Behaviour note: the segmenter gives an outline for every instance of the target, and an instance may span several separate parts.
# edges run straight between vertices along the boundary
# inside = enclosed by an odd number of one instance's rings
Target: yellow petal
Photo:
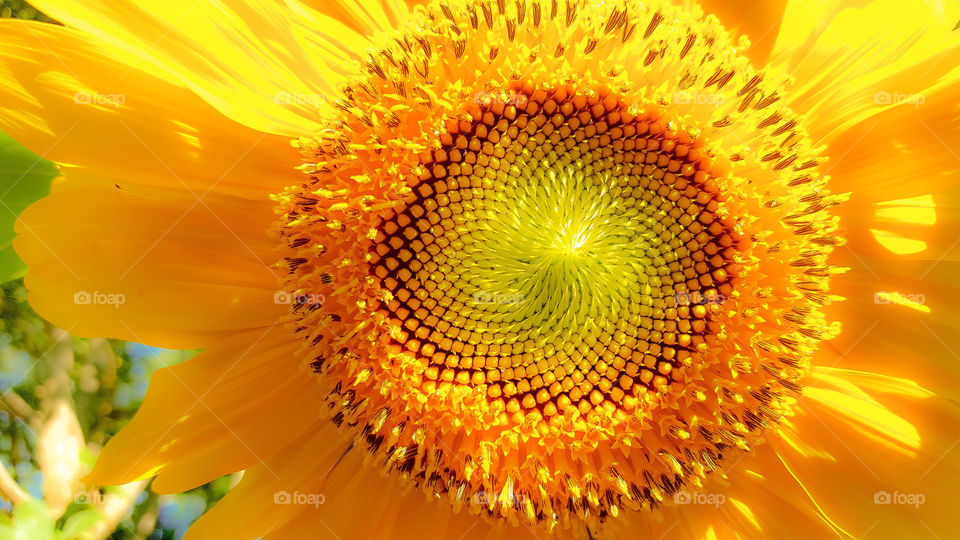
[[[501,525],[494,526],[469,513],[467,508],[456,514],[447,500],[426,500],[419,492],[406,493],[402,484],[391,478],[383,479],[375,467],[363,465],[358,451],[351,451],[330,475],[321,487],[312,488],[327,494],[324,504],[318,506],[302,505],[302,509],[293,520],[272,530],[264,538],[268,540],[281,540],[302,538],[306,531],[327,531],[333,537],[378,540],[441,540],[450,538],[466,540],[513,538],[520,540],[532,540],[537,537],[530,529],[520,526]],[[349,479],[339,476],[341,467],[351,467]],[[224,512],[218,519],[232,519]],[[213,523],[209,523],[203,531],[212,530]],[[377,520],[370,520],[367,516],[377,516]],[[198,531],[196,538],[203,538]]]
[[[856,539],[868,534],[879,538],[918,537],[932,533],[943,538],[954,537],[959,532],[952,514],[955,488],[960,477],[960,455],[955,451],[956,435],[955,427],[960,419],[960,408],[925,391],[910,381],[866,372],[817,368],[812,378],[816,391],[805,390],[796,415],[791,418],[791,428],[795,435],[832,457],[825,459],[798,454],[774,436],[769,442],[796,480],[829,518]]]
[[[274,217],[271,201],[254,201],[210,193],[199,204],[195,196],[179,191],[158,192],[147,198],[115,187],[85,186],[74,189],[62,188],[25,210],[18,221],[15,249],[31,268],[26,279],[31,305],[47,319],[79,336],[111,337],[173,348],[195,348],[236,330],[273,325],[288,307],[274,302],[278,276],[270,250],[275,246],[267,234]]]
[[[287,4],[295,7],[295,4],[300,3],[319,14],[333,19],[345,25],[362,36],[389,30],[405,22],[410,14],[410,9],[416,5],[425,3],[425,1],[417,2],[412,1],[404,2],[385,0],[305,0],[301,2],[294,0],[287,0]]]
[[[0,22],[0,128],[40,155],[59,163],[75,166],[68,172],[72,181],[86,181],[130,189],[132,183],[190,190],[198,195],[213,190],[261,199],[298,179],[299,174],[291,168],[298,158],[287,137],[261,134],[230,121],[185,88],[168,82],[160,74],[129,67],[111,56],[114,52],[75,30],[48,24],[5,20]]]
[[[768,0],[760,2],[749,0],[697,0],[707,14],[715,14],[727,28],[747,36],[750,40],[752,47],[745,53],[756,65],[761,66],[766,62],[773,47],[782,22],[787,0]]]
[[[814,400],[847,420],[851,428],[857,431],[863,436],[872,438],[881,443],[890,442],[895,443],[895,447],[906,452],[920,448],[920,435],[913,426],[880,403],[861,392],[855,392],[856,387],[851,385],[842,391],[813,387],[806,388],[803,393],[804,397]],[[849,429],[845,433],[851,433]]]
[[[34,5],[56,20],[88,33],[105,44],[141,58],[143,63],[152,64],[168,72],[224,114],[240,123],[264,132],[296,136],[312,132],[328,95],[332,95],[339,80],[330,70],[330,65],[355,58],[351,52],[359,45],[360,37],[353,32],[332,33],[336,28],[315,28],[317,40],[306,46],[303,36],[292,30],[300,24],[290,9],[281,1],[251,1],[224,3],[207,0],[173,0],[161,2],[136,1],[40,0]]]
[[[842,132],[842,128],[863,120],[896,104],[921,100],[960,59],[960,35],[952,31],[960,15],[960,5],[956,1],[925,0],[906,7],[900,0],[793,0],[788,3],[782,29],[770,59],[771,71],[789,74],[796,82],[789,95],[789,107],[807,114],[807,125],[815,139],[830,138]]]
[[[886,256],[870,256],[859,246],[853,250],[840,249],[834,263],[852,267],[851,272],[834,277],[831,283],[831,291],[846,299],[832,306],[833,316],[844,325],[840,335],[823,345],[818,353],[818,363],[843,369],[894,374],[902,378],[915,381],[939,395],[960,398],[960,300],[960,293],[954,285],[959,265],[956,261],[900,260],[881,247]]]
[[[276,327],[256,329],[238,333],[186,362],[157,371],[153,376],[144,402],[132,421],[107,444],[86,482],[98,484],[120,484],[159,474],[152,487],[159,492],[185,491],[223,475],[262,463],[319,421],[302,412],[322,400],[318,385],[298,368],[294,354],[300,343],[289,331]]]
[[[341,438],[335,426],[325,421],[310,432],[299,437],[281,452],[248,469],[239,485],[232,489],[216,506],[201,517],[187,532],[186,539],[229,538],[256,538],[278,529],[303,512],[329,509],[347,502],[355,509],[366,504],[365,500],[351,497],[352,493],[346,487],[355,484],[365,468],[360,449],[351,449],[350,442]],[[326,530],[321,527],[308,530],[300,529],[302,535],[320,534]],[[386,484],[385,479],[376,476],[377,485]],[[364,524],[369,528],[371,520],[364,520]]]

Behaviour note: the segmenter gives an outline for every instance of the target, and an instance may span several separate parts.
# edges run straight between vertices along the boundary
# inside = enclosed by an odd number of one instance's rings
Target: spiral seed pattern
[[[537,410],[548,418],[572,407],[586,415],[596,408],[633,410],[641,393],[667,387],[707,342],[709,311],[731,292],[732,257],[737,239],[716,215],[718,194],[699,150],[654,115],[631,109],[612,95],[585,95],[563,90],[539,90],[526,94],[520,89],[487,101],[477,121],[458,125],[456,131],[444,135],[407,205],[382,224],[376,239],[374,273],[395,298],[384,306],[397,330],[395,340],[409,351],[430,359],[422,388],[430,394],[442,383],[482,387],[491,400],[503,400],[509,413]]]

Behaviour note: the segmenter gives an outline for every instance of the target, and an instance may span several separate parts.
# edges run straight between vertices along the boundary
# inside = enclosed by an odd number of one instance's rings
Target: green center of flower
[[[474,209],[461,215],[458,220],[465,233],[459,236],[463,244],[452,262],[458,268],[466,293],[480,299],[492,299],[493,319],[514,323],[518,333],[541,327],[552,333],[567,331],[594,318],[612,318],[642,289],[649,293],[643,260],[651,242],[644,223],[634,219],[642,214],[635,209],[629,215],[623,205],[631,205],[631,200],[621,200],[617,179],[589,176],[567,167],[551,168],[545,164],[523,178],[512,178],[488,191],[485,197],[475,201]],[[549,340],[549,336],[541,335],[541,342]]]

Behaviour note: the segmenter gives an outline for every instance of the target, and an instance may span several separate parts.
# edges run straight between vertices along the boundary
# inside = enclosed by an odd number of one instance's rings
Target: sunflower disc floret
[[[459,2],[421,7],[411,26],[385,36],[341,95],[324,131],[295,141],[305,157],[303,183],[277,196],[288,288],[297,294],[288,323],[304,340],[304,362],[328,394],[322,410],[369,455],[370,462],[439,501],[489,517],[533,526],[598,531],[622,512],[658,509],[686,486],[696,486],[757,444],[789,414],[815,346],[838,331],[820,312],[830,302],[828,254],[843,241],[828,210],[841,200],[824,189],[820,157],[791,111],[779,107],[782,86],[752,68],[716,21],[666,5],[626,1],[587,6],[581,2]]]

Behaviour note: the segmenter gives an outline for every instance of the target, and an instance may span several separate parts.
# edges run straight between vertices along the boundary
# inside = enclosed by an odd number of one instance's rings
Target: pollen
[[[790,414],[817,344],[840,331],[821,312],[831,302],[829,253],[844,241],[829,210],[844,199],[827,191],[820,158],[793,112],[778,106],[785,81],[770,81],[752,68],[715,19],[657,2],[599,2],[505,1],[446,1],[418,9],[412,26],[384,35],[342,93],[324,131],[294,141],[305,157],[303,182],[276,196],[287,290],[325,302],[293,302],[288,326],[303,338],[304,363],[329,396],[317,409],[345,432],[375,466],[439,503],[495,520],[586,535],[613,529],[627,512],[655,512],[686,486],[699,486],[758,443]]]

